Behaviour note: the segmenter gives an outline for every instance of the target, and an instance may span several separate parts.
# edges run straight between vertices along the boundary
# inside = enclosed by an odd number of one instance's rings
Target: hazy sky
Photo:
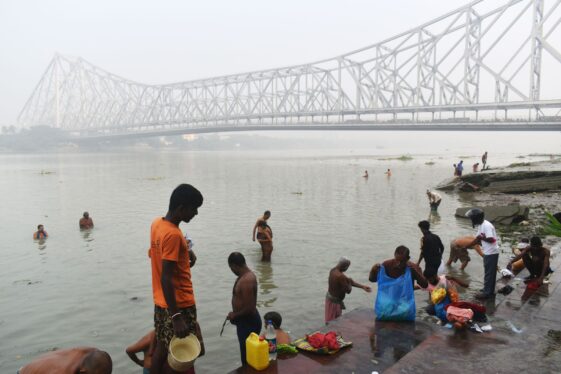
[[[197,1],[177,0],[173,1],[105,0],[88,1],[70,0],[0,0],[0,126],[13,124],[18,114],[55,53],[81,57],[115,74],[145,83],[166,83],[309,62],[330,57],[371,44],[425,22],[468,3],[468,0],[286,0],[280,1],[252,0],[218,1],[211,0]]]

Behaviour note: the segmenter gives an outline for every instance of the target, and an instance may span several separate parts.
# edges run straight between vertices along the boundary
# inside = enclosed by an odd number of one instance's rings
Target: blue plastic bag
[[[377,320],[395,321],[414,321],[416,316],[416,308],[412,278],[410,268],[406,266],[405,274],[397,278],[389,277],[386,273],[383,264],[379,270],[377,279],[378,287],[377,295],[375,303],[375,312]]]
[[[446,313],[445,306],[446,306],[451,303],[449,296],[448,295],[439,303],[434,305],[435,310],[435,314],[440,320],[444,322],[448,322],[446,315]]]

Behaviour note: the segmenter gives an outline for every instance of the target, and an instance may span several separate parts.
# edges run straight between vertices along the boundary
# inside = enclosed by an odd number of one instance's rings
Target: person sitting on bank
[[[83,373],[112,374],[112,360],[108,353],[91,347],[78,347],[76,348],[66,349],[49,352],[39,357],[29,364],[18,370],[18,374],[42,374],[46,373],[69,374]]]
[[[451,298],[450,294],[455,290],[457,294],[456,288],[458,285],[465,288],[469,288],[469,284],[459,279],[449,275],[445,274],[438,275],[434,269],[427,269],[423,274],[426,279],[427,279],[428,285],[426,288],[429,294],[429,304],[425,310],[426,310],[429,315],[435,315],[436,313],[435,306],[432,302],[432,292],[436,289],[441,287],[447,290],[447,295]],[[452,301],[458,301],[456,300],[449,300]]]
[[[473,163],[472,170],[473,168],[473,173],[474,173],[478,172],[479,164],[480,163],[475,163],[474,165]]]
[[[36,240],[44,239],[48,238],[48,234],[47,233],[44,229],[44,226],[41,224],[40,223],[37,227],[37,233],[36,231],[33,235],[33,239]]]
[[[347,293],[351,293],[352,287],[360,288],[367,292],[371,292],[371,288],[358,283],[345,275],[344,273],[349,267],[351,263],[347,258],[341,257],[337,265],[330,270],[328,281],[328,291],[325,300],[325,323],[335,319],[342,315],[342,311],[346,308],[343,301]]]
[[[453,262],[454,263],[460,260],[461,264],[460,270],[464,270],[467,266],[471,259],[468,252],[468,249],[473,249],[483,258],[484,255],[482,251],[481,247],[478,243],[473,244],[476,238],[473,236],[465,236],[454,239],[450,243],[450,253],[449,258],[446,264],[447,266],[451,266]],[[464,247],[467,245],[472,245],[468,248]]]
[[[508,262],[507,268],[512,270],[512,264],[520,259],[522,259],[526,268],[527,268],[530,274],[527,278],[527,280],[534,279],[537,281],[538,285],[542,285],[545,277],[551,273],[552,271],[550,267],[550,250],[544,247],[541,240],[538,236],[535,236],[530,239],[530,246],[521,250],[521,253]]]
[[[277,344],[290,344],[291,339],[288,333],[281,328],[282,320],[281,316],[278,312],[272,311],[268,312],[264,315],[264,325],[266,330],[267,326],[267,322],[270,321],[274,328],[276,333]]]
[[[83,215],[83,216],[79,221],[79,225],[80,229],[84,230],[93,228],[94,226],[94,224],[92,218],[90,217],[88,212],[84,212]]]
[[[126,352],[130,359],[138,365],[143,368],[143,374],[150,374],[151,362],[152,356],[155,349],[156,338],[154,329],[147,334],[135,343],[126,348]],[[143,359],[138,358],[137,354],[143,352]]]
[[[436,193],[438,192],[430,191],[428,188],[426,192],[428,198],[430,207],[432,211],[437,211],[442,199],[440,194]]]

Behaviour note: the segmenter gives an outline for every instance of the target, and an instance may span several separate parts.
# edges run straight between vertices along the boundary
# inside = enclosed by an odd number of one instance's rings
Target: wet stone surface
[[[278,360],[260,373],[371,373],[375,371],[382,373],[444,373],[448,374],[463,373],[510,373],[522,370],[531,373],[561,373],[561,256],[557,255],[552,258],[552,267],[555,271],[548,282],[535,291],[529,291],[522,280],[527,274],[525,269],[509,282],[504,281],[498,282],[497,289],[508,282],[514,289],[508,296],[500,295],[485,302],[492,332],[476,333],[468,330],[458,331],[432,323],[430,318],[418,318],[414,323],[376,321],[372,309],[358,309],[347,313],[329,325],[319,329],[323,331],[335,330],[347,340],[353,341],[353,346],[332,356],[317,356],[307,353],[300,353],[295,356]],[[250,368],[239,368],[233,373],[250,373],[257,372]],[[558,244],[552,251],[557,254],[560,249]]]

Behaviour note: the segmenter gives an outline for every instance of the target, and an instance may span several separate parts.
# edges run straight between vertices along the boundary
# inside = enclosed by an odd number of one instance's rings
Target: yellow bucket
[[[167,361],[171,368],[176,371],[184,371],[192,367],[196,358],[198,357],[201,351],[201,346],[199,341],[193,333],[183,338],[173,337],[170,342]]]

